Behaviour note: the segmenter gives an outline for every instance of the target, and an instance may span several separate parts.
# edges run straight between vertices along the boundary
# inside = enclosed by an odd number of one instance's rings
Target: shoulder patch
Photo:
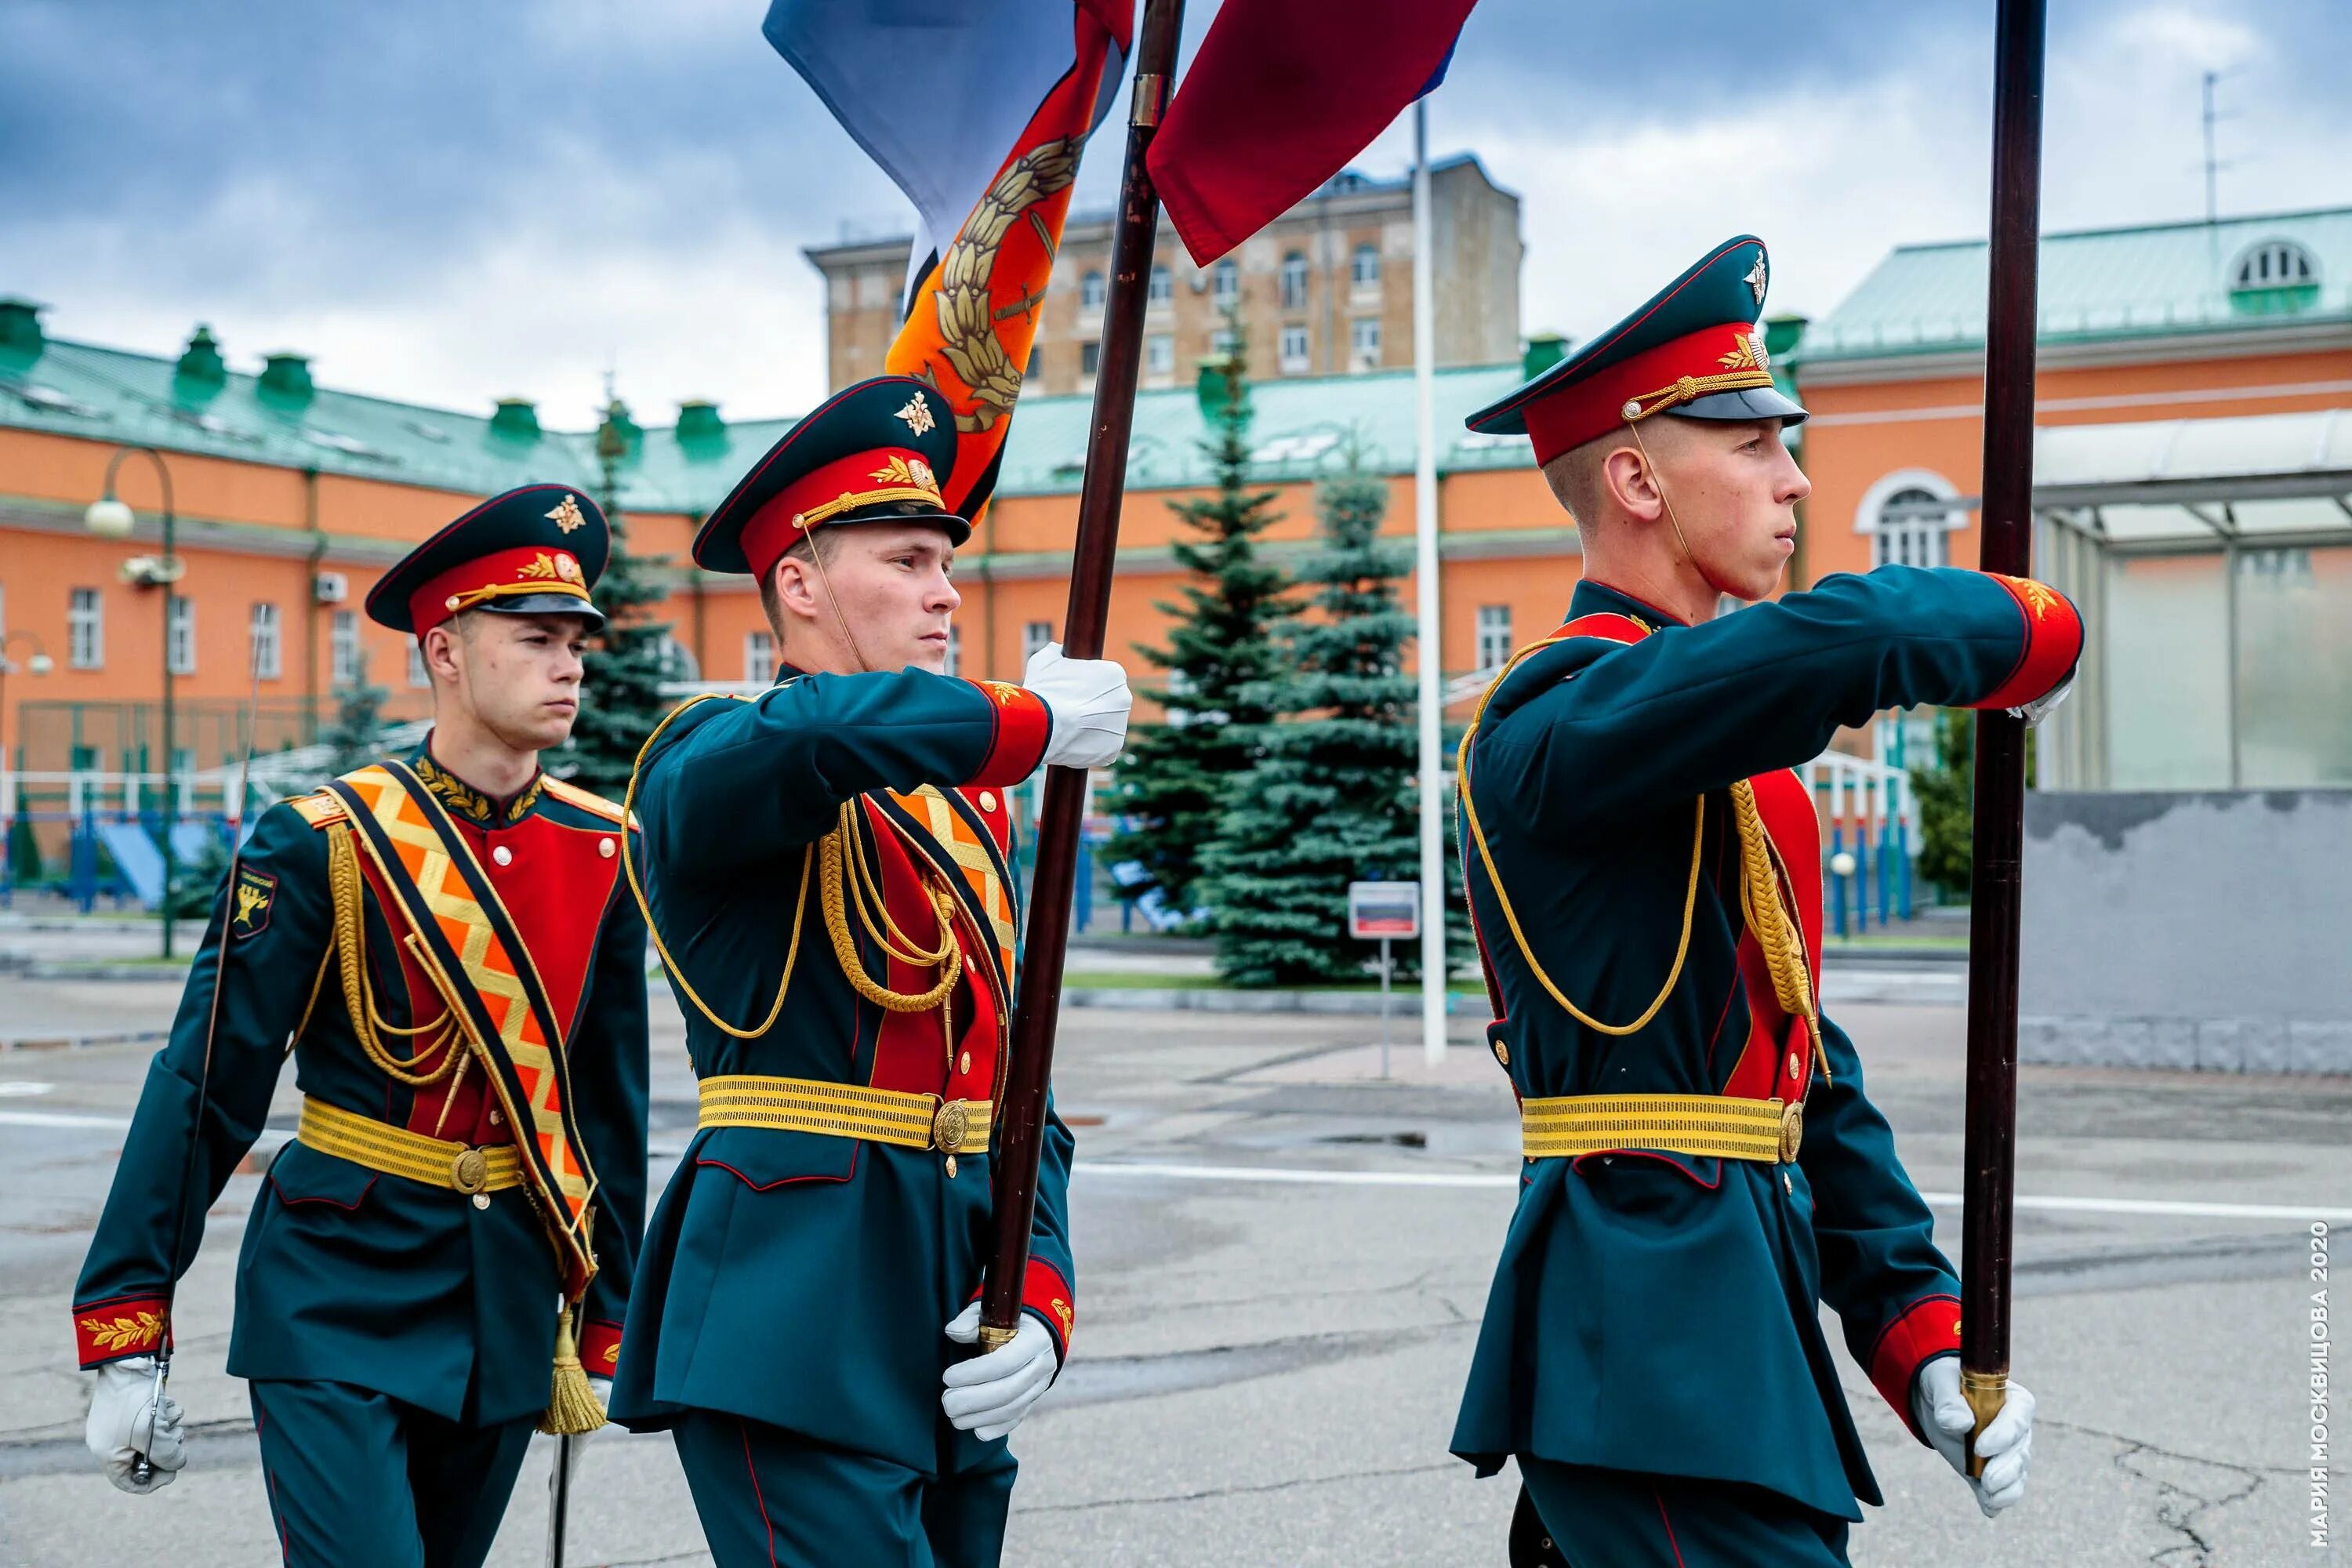
[[[545,794],[617,825],[623,820],[623,810],[620,805],[585,789],[551,776],[543,780]]]
[[[278,883],[274,875],[240,864],[233,893],[229,924],[234,936],[240,939],[252,937],[266,930],[268,925]]]
[[[311,795],[291,798],[286,803],[313,829],[321,829],[335,822],[343,820],[349,815],[341,798],[323,790]]]

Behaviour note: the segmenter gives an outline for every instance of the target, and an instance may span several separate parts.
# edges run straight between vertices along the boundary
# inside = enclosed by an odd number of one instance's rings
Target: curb
[[[88,1048],[116,1045],[160,1043],[168,1039],[171,1031],[165,1029],[109,1031],[88,1034],[0,1038],[0,1053]]]

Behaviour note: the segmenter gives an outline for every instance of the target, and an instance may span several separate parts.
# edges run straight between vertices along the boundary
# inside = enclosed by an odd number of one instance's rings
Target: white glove
[[[609,1411],[614,1380],[610,1377],[590,1374],[587,1380],[601,1410]]]
[[[1053,1337],[1039,1320],[1024,1312],[1013,1340],[985,1354],[946,1368],[941,1409],[958,1429],[975,1432],[982,1440],[996,1440],[1010,1433],[1051,1384],[1060,1365]],[[959,1343],[976,1343],[979,1336],[981,1304],[975,1300],[945,1327],[945,1336]]]
[[[155,1420],[156,1391],[154,1357],[137,1356],[105,1363],[96,1369],[96,1384],[86,1425],[86,1443],[110,1481],[121,1490],[143,1495],[170,1483],[185,1463],[181,1426],[183,1408],[166,1395],[162,1401],[162,1420]],[[151,1460],[153,1473],[143,1482],[133,1478],[132,1469],[142,1453]]]
[[[1961,1389],[1960,1362],[1957,1356],[1944,1356],[1925,1364],[1915,1380],[1912,1395],[1914,1418],[1931,1444],[1969,1484],[1987,1519],[2021,1500],[2025,1491],[2035,1410],[2034,1396],[2014,1382],[2008,1385],[2004,1405],[1977,1441],[1977,1453],[1986,1461],[1981,1478],[1967,1477],[1967,1447],[1975,1419]]]
[[[2072,691],[2075,677],[2070,674],[2066,680],[2050,691],[2028,703],[2006,710],[2011,716],[2022,719],[2029,729],[2036,726],[2063,703]]]
[[[1066,658],[1058,642],[1045,645],[1030,657],[1024,673],[1024,687],[1045,701],[1051,713],[1051,736],[1042,760],[1045,764],[1081,768],[1105,766],[1116,759],[1122,749],[1133,700],[1125,671],[1117,662],[1106,659],[1085,660]]]

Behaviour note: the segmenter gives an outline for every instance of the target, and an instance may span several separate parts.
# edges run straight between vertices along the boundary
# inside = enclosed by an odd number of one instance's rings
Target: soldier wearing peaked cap
[[[753,576],[783,665],[773,688],[751,700],[695,700],[666,719],[640,755],[631,794],[645,836],[633,871],[682,1012],[700,1094],[699,1128],[654,1216],[614,1393],[615,1418],[640,1429],[671,1428],[713,1554],[719,1565],[933,1563],[969,1568],[997,1563],[1015,1465],[1003,1440],[1058,1373],[1074,1328],[1076,1297],[1066,1210],[1071,1134],[1049,1109],[1022,1326],[1009,1342],[976,1355],[979,1289],[992,1237],[991,1115],[1005,1079],[1017,919],[1007,793],[1043,763],[1103,766],[1119,751],[1130,699],[1118,666],[1040,650],[1020,686],[943,675],[956,594],[949,568],[971,528],[942,502],[956,449],[952,410],[924,381],[888,375],[845,388],[795,426],[709,518],[693,547],[698,565]]]
[[[1515,655],[1481,700],[1462,744],[1460,808],[1467,889],[1496,1017],[1488,1038],[1522,1105],[1524,1173],[1452,1445],[1485,1475],[1515,1457],[1526,1485],[1517,1558],[1604,1568],[1842,1564],[1859,1501],[1881,1501],[1818,1322],[1822,1301],[1837,1310],[1851,1352],[1911,1431],[1961,1468],[1969,1414],[1958,1393],[1958,1285],[1864,1082],[1854,1043],[1820,1012],[1821,853],[1813,801],[1794,769],[1883,709],[1928,704],[2044,710],[2063,690],[2083,643],[2074,606],[2040,583],[1905,565],[1834,577],[1773,602],[1808,486],[1780,437],[1806,411],[1773,386],[1758,323],[1769,275],[1765,247],[1748,237],[1725,243],[1623,321],[1469,422],[1472,430],[1524,433],[1581,538],[1585,570],[1560,629]],[[1989,1461],[1975,1495],[1988,1514],[2016,1501],[2024,1489],[2033,1401],[2017,1388],[1977,1448]]]
[[[99,1373],[87,1437],[111,1480],[127,1491],[166,1485],[184,1463],[176,1403],[160,1395],[155,1355],[169,1344],[174,1273],[191,1259],[205,1213],[261,1131],[289,1051],[304,1097],[295,1134],[270,1161],[245,1232],[226,1369],[248,1381],[268,1500],[286,1563],[324,1568],[463,1568],[486,1557],[533,1429],[578,1433],[603,1424],[598,1394],[615,1364],[645,1201],[647,1050],[644,926],[621,879],[620,808],[541,773],[538,753],[567,737],[581,697],[581,640],[604,622],[588,596],[609,551],[604,517],[584,495],[536,484],[489,500],[447,526],[386,574],[366,601],[373,619],[417,637],[432,682],[436,726],[423,743],[261,814],[215,910],[168,1044],[154,1059],[73,1304],[81,1365]]]

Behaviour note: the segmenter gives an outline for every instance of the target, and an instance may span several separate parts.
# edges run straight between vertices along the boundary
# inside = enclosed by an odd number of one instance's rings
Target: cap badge
[[[1750,270],[1746,274],[1743,279],[1752,289],[1757,303],[1760,307],[1765,298],[1768,283],[1767,265],[1764,256],[1759,253]]]
[[[917,392],[907,405],[896,411],[896,416],[905,422],[915,436],[920,436],[929,432],[936,426],[936,421],[923,395]]]
[[[566,494],[559,505],[543,515],[556,523],[562,532],[568,534],[585,525],[585,520],[573,495]]]
[[[516,569],[518,577],[528,580],[554,580],[578,584],[583,581],[583,573],[575,559],[568,553],[541,552],[536,558]]]
[[[1766,352],[1762,343],[1755,333],[1744,333],[1738,336],[1733,349],[1718,357],[1718,363],[1728,370],[1760,368],[1766,364]]]

